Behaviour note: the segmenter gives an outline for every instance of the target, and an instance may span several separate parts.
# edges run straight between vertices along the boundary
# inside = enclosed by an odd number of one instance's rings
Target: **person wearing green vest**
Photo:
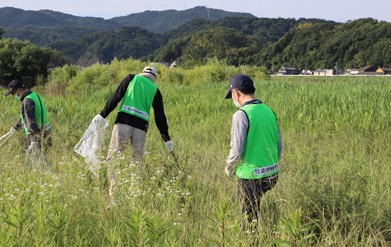
[[[281,156],[282,146],[281,138],[276,117],[272,110],[260,101],[254,97],[255,88],[252,79],[248,76],[241,73],[230,78],[230,83],[228,92],[224,99],[232,98],[236,107],[241,108],[233,116],[231,132],[231,150],[226,162],[225,172],[231,179],[235,174],[238,178],[238,192],[239,202],[242,213],[241,218],[246,217],[248,222],[253,224],[259,220],[258,214],[260,207],[260,201],[262,197],[266,192],[274,187],[278,179],[279,166],[278,162]]]
[[[166,117],[164,111],[162,95],[155,84],[158,74],[154,67],[147,66],[139,75],[131,74],[125,77],[107,103],[104,109],[99,114],[94,117],[93,121],[97,122],[101,121],[109,115],[117,106],[121,102],[115,122],[107,157],[108,165],[108,175],[110,182],[109,194],[112,199],[114,198],[113,192],[115,188],[115,170],[110,161],[115,157],[123,152],[130,141],[132,146],[132,158],[138,165],[139,173],[142,174],[142,160],[144,152],[145,141],[150,119],[150,110],[153,106],[155,118],[155,122],[160,132],[162,138],[171,153],[173,150],[173,144],[168,133],[168,127]]]
[[[27,147],[26,154],[27,162],[30,167],[38,168],[42,166],[45,170],[49,167],[45,155],[42,155],[42,147],[46,153],[48,147],[52,146],[51,133],[51,128],[44,103],[41,97],[37,94],[26,88],[22,81],[18,80],[12,80],[8,86],[8,90],[5,94],[5,96],[12,94],[17,99],[21,101],[20,116],[19,120],[15,123],[10,132],[13,134],[19,129],[23,129],[27,138],[24,138],[31,144]]]

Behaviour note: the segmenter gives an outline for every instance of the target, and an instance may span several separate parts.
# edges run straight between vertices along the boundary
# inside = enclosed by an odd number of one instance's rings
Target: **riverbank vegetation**
[[[387,77],[318,77],[260,77],[250,67],[234,68],[209,61],[209,67],[197,67],[192,70],[169,70],[158,66],[159,78],[157,84],[162,93],[171,136],[178,163],[168,153],[153,120],[149,128],[144,158],[143,179],[137,178],[129,147],[124,154],[125,158],[117,160],[117,176],[116,205],[110,205],[105,182],[105,163],[102,163],[101,176],[91,179],[84,159],[75,153],[73,149],[94,117],[103,107],[126,73],[139,73],[145,64],[130,60],[113,62],[110,66],[96,65],[82,71],[75,67],[64,67],[51,73],[46,92],[42,93],[52,127],[54,144],[47,155],[50,163],[49,171],[31,170],[26,167],[22,145],[24,134],[19,132],[0,147],[0,246],[214,246],[217,242],[226,246],[248,246],[256,241],[261,246],[274,246],[270,241],[282,240],[294,242],[290,235],[280,229],[296,222],[295,229],[303,230],[305,224],[310,223],[311,228],[298,237],[314,236],[304,240],[301,246],[388,246],[391,242],[391,189],[391,155],[389,146],[391,118],[390,114],[391,82]],[[257,89],[255,95],[273,110],[277,116],[284,146],[280,166],[280,176],[277,185],[263,197],[261,207],[262,220],[256,223],[260,232],[254,234],[235,226],[238,222],[238,210],[231,204],[236,202],[237,182],[228,178],[223,171],[229,149],[230,131],[232,115],[237,110],[231,100],[223,100],[228,87],[228,77],[239,72],[252,74]],[[20,104],[15,98],[5,97],[0,104],[0,132],[5,134],[17,119]],[[110,123],[105,134],[105,149],[100,155],[104,161],[116,115],[113,111],[107,119]],[[60,85],[73,93],[53,96],[48,89]]]

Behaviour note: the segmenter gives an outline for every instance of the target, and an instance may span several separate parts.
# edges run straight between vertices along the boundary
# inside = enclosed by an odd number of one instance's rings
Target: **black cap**
[[[25,88],[25,84],[24,86],[23,82],[20,81],[16,79],[12,81],[11,81],[8,86],[8,91],[3,95],[6,96],[11,94],[13,90],[17,90],[19,88]]]
[[[229,89],[224,99],[228,99],[233,97],[232,96],[231,90],[234,88],[243,87],[254,88],[254,85],[252,80],[249,76],[242,74],[238,74],[234,76],[233,75],[230,79],[230,82]]]

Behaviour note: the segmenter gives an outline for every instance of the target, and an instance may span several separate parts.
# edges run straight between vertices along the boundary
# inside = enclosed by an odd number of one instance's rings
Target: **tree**
[[[62,53],[50,48],[39,48],[27,41],[23,42],[16,39],[0,39],[0,84],[4,86],[8,85],[9,82],[14,79],[19,79],[23,81],[27,87],[31,87],[35,85],[37,76],[47,78],[49,68],[61,66],[68,62],[62,57]]]
[[[3,27],[0,27],[0,39],[2,39],[2,37],[1,37],[5,32]]]

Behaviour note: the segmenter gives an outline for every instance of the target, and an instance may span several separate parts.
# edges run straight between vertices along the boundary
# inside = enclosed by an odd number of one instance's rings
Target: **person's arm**
[[[231,133],[231,142],[230,140],[231,149],[228,157],[226,163],[226,171],[228,170],[233,175],[234,170],[236,166],[240,161],[242,159],[242,155],[244,150],[244,145],[246,140],[249,124],[247,116],[244,111],[239,110],[233,115]]]
[[[154,110],[155,118],[155,122],[159,131],[164,142],[170,141],[171,140],[168,132],[168,126],[166,117],[164,111],[163,101],[162,96],[159,89],[158,88],[154,98],[152,106]]]
[[[22,101],[21,114],[22,112],[24,122],[26,127],[30,134],[31,136],[40,132],[40,129],[36,123],[35,108],[35,104],[33,100],[26,98]]]
[[[130,74],[126,77],[125,77],[118,87],[114,93],[108,101],[105,107],[101,112],[100,115],[104,118],[105,118],[116,108],[118,104],[123,98],[126,92],[130,82],[133,80],[134,76],[134,74]]]
[[[279,161],[281,157],[281,153],[283,148],[281,137],[281,136],[278,124],[277,122],[278,137],[277,147],[278,149],[278,159]]]
[[[20,116],[18,120],[12,127],[13,129],[17,130],[21,129],[22,125]]]

